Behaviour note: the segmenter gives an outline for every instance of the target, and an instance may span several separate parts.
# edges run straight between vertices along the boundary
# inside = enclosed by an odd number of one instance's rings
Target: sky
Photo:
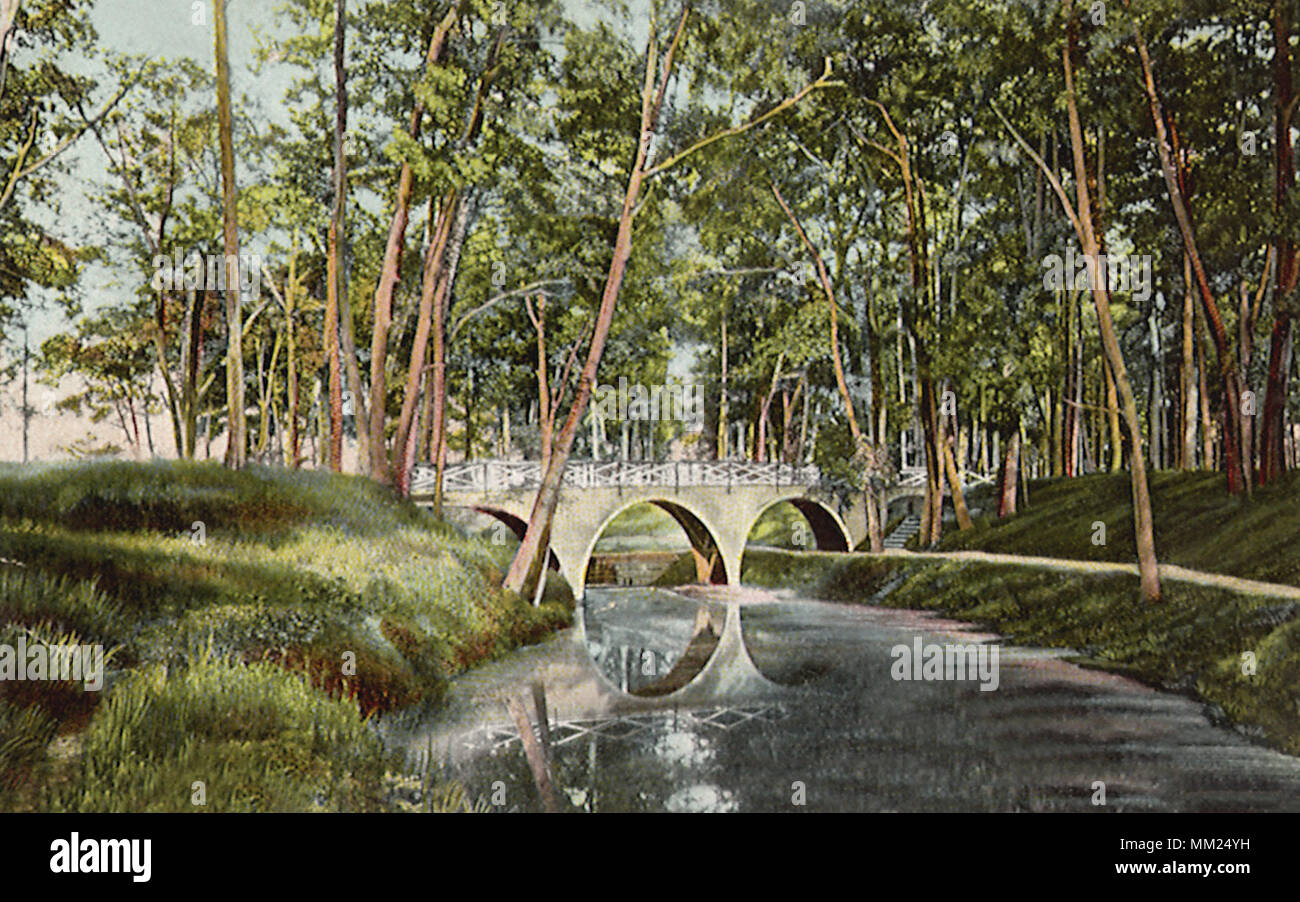
[[[97,0],[90,16],[103,48],[117,53],[142,55],[157,60],[191,59],[206,69],[213,68],[212,0]],[[297,71],[285,65],[268,65],[256,74],[250,71],[258,36],[272,40],[289,32],[275,20],[280,0],[229,0],[227,8],[232,97],[248,96],[260,104],[261,114],[287,126],[290,121],[280,102]],[[51,233],[74,245],[102,243],[101,215],[87,195],[105,180],[107,162],[96,142],[85,136],[66,153],[71,172],[61,178],[62,206],[58,213],[34,211],[33,216]],[[33,375],[28,381],[28,401],[35,412],[29,426],[30,453],[33,460],[64,456],[59,449],[77,437],[122,444],[121,430],[114,422],[95,423],[55,408],[55,402],[75,392],[76,386],[66,381],[57,387],[40,384]],[[96,264],[86,267],[79,287],[84,311],[93,311],[135,289],[130,279],[150,277]],[[15,429],[22,390],[21,377],[0,387],[0,460],[22,460],[20,428]],[[47,296],[42,306],[29,316],[27,339],[33,351],[49,337],[70,327],[62,309]],[[629,31],[638,44],[644,43],[650,0],[626,0],[627,17],[616,16],[615,26]],[[583,27],[598,18],[610,20],[609,4],[568,0],[568,16]],[[160,454],[172,453],[170,430],[161,412],[148,420]],[[687,352],[676,355],[669,370],[676,376],[686,373],[693,355]],[[14,329],[9,336],[12,351],[21,354],[22,332]],[[73,71],[94,72],[91,61],[69,63]],[[101,91],[94,109],[108,97],[112,86]],[[352,0],[350,7],[356,9],[363,0]]]
[[[137,54],[160,60],[190,59],[208,69],[213,68],[212,0],[98,0],[90,16],[104,48],[118,53]],[[297,72],[289,66],[269,64],[256,74],[250,71],[258,35],[273,40],[290,32],[276,21],[275,12],[282,0],[229,0],[227,7],[232,97],[246,95],[259,103],[262,114],[287,127],[290,121],[280,102]],[[53,233],[73,243],[98,243],[94,230],[97,212],[85,195],[105,177],[106,160],[95,141],[85,138],[68,151],[72,172],[64,181],[64,208],[58,217],[48,216],[41,222]],[[85,310],[92,311],[132,289],[121,282],[126,274],[100,265],[88,266],[81,282]],[[29,340],[33,348],[69,325],[60,308],[49,302],[31,316]],[[650,0],[628,0],[628,18],[622,22],[639,42],[644,40]],[[568,0],[568,15],[581,26],[610,15],[605,4]],[[359,8],[360,0],[352,0],[351,9]]]

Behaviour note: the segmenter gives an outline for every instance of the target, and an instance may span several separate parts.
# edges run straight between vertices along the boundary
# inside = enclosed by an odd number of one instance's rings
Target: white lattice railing
[[[925,489],[927,474],[925,467],[905,467],[899,473],[900,478],[896,488],[908,488]],[[963,470],[961,474],[963,488],[969,488],[983,484],[991,484],[993,481],[991,477],[970,471]]]
[[[570,461],[565,469],[563,486],[579,488],[630,488],[653,487],[784,485],[811,486],[820,482],[818,467],[728,460],[723,461],[628,462],[620,461]],[[542,473],[538,462],[485,460],[451,464],[445,468],[444,491],[448,493],[481,493],[510,490],[534,490],[540,487]],[[436,475],[434,467],[420,463],[413,469],[410,487],[412,495],[433,492]]]

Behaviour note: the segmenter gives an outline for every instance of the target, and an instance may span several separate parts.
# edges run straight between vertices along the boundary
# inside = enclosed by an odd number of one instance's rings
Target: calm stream
[[[455,680],[446,705],[434,717],[388,734],[391,742],[407,747],[414,761],[434,759],[478,797],[504,799],[504,810],[539,810],[540,802],[517,735],[501,702],[502,693],[524,691],[532,679],[545,683],[551,723],[552,773],[563,802],[586,811],[793,811],[1100,810],[1207,811],[1300,810],[1300,760],[1258,746],[1231,729],[1212,724],[1202,703],[1065,662],[1061,652],[1000,645],[997,689],[983,692],[976,680],[894,680],[891,650],[900,645],[996,643],[998,637],[921,612],[831,604],[776,593],[718,588],[685,594],[653,588],[589,588],[585,630],[574,628]],[[706,621],[721,634],[729,604],[737,609],[751,665],[738,663],[724,693],[691,695],[710,670],[680,692],[654,696],[654,684],[683,664],[696,629]],[[1104,782],[1105,805],[1094,803]]]

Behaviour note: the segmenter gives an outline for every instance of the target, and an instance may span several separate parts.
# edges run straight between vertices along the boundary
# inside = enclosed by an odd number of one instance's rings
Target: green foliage
[[[125,637],[129,626],[119,605],[91,583],[73,581],[64,576],[53,577],[39,571],[30,571],[9,565],[0,565],[0,624],[9,623],[29,627],[40,625],[66,632],[74,632],[89,641],[107,644],[119,644]]]
[[[6,792],[14,789],[26,780],[32,769],[44,762],[46,755],[46,747],[54,735],[57,724],[39,708],[30,706],[18,707],[0,697],[0,803],[4,802]]]
[[[50,722],[73,732],[90,720],[78,773],[31,784],[32,765],[15,763],[6,773],[22,773],[24,805],[82,810],[188,810],[191,780],[206,779],[210,810],[364,809],[386,804],[386,763],[371,753],[377,740],[362,723],[362,715],[440,700],[450,676],[570,622],[573,595],[555,579],[539,609],[501,592],[496,547],[461,534],[366,479],[253,467],[236,472],[205,463],[109,463],[8,469],[0,475],[0,556],[19,563],[0,565],[0,635],[32,628],[52,642],[95,640],[122,646],[110,666],[128,668],[98,707],[99,693],[29,693],[21,699],[32,724]],[[204,517],[207,528],[200,533],[190,527]]]
[[[1161,562],[1264,581],[1300,586],[1300,562],[1290,550],[1300,538],[1300,511],[1296,504],[1296,478],[1287,478],[1255,491],[1249,500],[1228,497],[1223,474],[1204,472],[1152,472],[1150,481],[1158,556]],[[1029,495],[1032,502],[1015,517],[999,521],[993,512],[977,518],[975,530],[949,533],[940,544],[940,550],[968,549],[995,552],[1026,553],[1083,560],[1133,561],[1134,551],[1131,487],[1125,473],[1032,482]],[[1105,524],[1105,544],[1093,544],[1096,522]]]
[[[381,746],[351,704],[330,699],[277,667],[261,664],[245,665],[201,654],[172,669],[156,665],[130,673],[118,685],[85,734],[79,778],[54,801],[57,809],[77,811],[235,811],[352,810],[376,807],[372,794],[385,766]],[[195,779],[205,782],[206,805],[201,809],[191,803]]]

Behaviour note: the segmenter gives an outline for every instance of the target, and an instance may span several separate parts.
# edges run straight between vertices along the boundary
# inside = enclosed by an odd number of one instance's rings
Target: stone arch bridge
[[[562,573],[580,601],[584,595],[587,567],[598,539],[616,516],[635,503],[651,503],[671,515],[688,537],[700,582],[739,584],[741,560],[749,533],[762,513],[775,504],[789,501],[806,517],[818,550],[852,550],[867,536],[865,501],[846,508],[823,488],[817,467],[726,460],[718,461],[634,462],[569,461],[565,473],[551,534],[551,566]],[[444,475],[444,506],[474,510],[497,518],[522,538],[542,476],[538,462],[489,460],[448,465]],[[418,503],[430,503],[435,475],[431,466],[418,465],[412,475],[411,498]]]

